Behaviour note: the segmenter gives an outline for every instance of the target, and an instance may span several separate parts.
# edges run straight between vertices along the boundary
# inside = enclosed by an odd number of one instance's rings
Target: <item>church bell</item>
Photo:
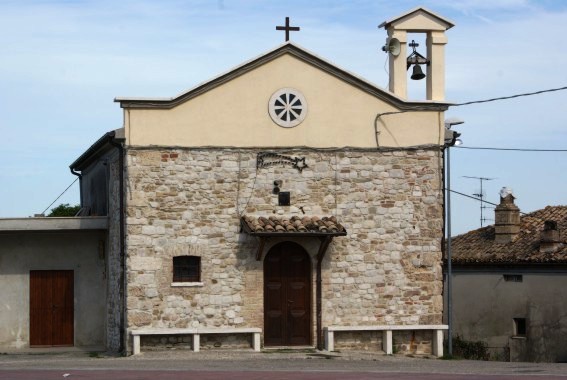
[[[414,64],[413,71],[411,78],[413,80],[420,80],[424,78],[425,78],[426,75],[423,72],[419,64]]]

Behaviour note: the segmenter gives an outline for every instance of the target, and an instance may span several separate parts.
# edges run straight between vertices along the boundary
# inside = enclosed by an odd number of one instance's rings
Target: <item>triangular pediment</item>
[[[409,102],[291,43],[287,43],[174,97],[146,99],[134,98],[116,98],[124,110],[124,121],[126,144],[132,146],[169,146],[294,147],[298,146],[327,147],[349,146],[356,147],[371,147],[378,144],[388,146],[413,146],[439,143],[439,113],[447,109],[448,103],[431,101]],[[378,115],[383,113],[389,115],[386,120],[378,120]]]
[[[406,101],[389,92],[354,74],[349,72],[295,44],[288,42],[258,57],[244,63],[231,70],[182,93],[170,98],[151,98],[119,97],[115,98],[115,102],[119,102],[122,108],[153,109],[159,108],[166,109],[175,107],[189,100],[237,78],[285,55],[290,55],[306,63],[347,83],[384,101],[401,110],[410,109],[418,105],[422,107],[429,107],[433,110],[439,110],[445,103]]]
[[[423,7],[418,7],[386,21],[378,26],[387,29],[406,30],[416,32],[439,31],[444,31],[454,26],[453,22],[439,15],[434,12]]]

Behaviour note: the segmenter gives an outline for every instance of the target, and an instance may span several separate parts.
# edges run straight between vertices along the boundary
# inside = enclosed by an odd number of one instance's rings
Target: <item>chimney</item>
[[[500,192],[500,204],[495,209],[495,242],[501,244],[509,243],[514,241],[520,232],[520,210],[514,203],[514,197],[510,188],[503,187]]]
[[[559,232],[557,228],[557,222],[549,220],[544,222],[544,228],[541,233],[540,246],[540,253],[553,253],[557,251],[561,246]]]

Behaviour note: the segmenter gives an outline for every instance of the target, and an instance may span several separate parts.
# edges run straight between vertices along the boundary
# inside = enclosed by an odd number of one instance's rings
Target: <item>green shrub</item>
[[[490,360],[490,355],[486,343],[481,341],[467,341],[463,339],[458,335],[453,341],[453,355],[459,357],[466,359],[473,360]]]

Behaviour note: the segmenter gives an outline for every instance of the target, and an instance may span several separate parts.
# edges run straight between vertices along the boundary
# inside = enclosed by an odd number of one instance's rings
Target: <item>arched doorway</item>
[[[280,346],[311,345],[311,264],[310,257],[300,244],[290,242],[281,242],[271,248],[264,260],[264,346]]]

